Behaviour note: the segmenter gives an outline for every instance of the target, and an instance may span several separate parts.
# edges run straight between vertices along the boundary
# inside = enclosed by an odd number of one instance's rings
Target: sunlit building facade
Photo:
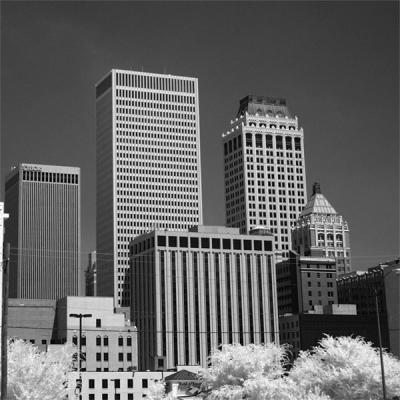
[[[97,176],[97,295],[102,296],[113,296],[117,307],[130,307],[129,243],[135,236],[158,228],[180,230],[202,223],[202,212],[198,83],[196,78],[114,69],[96,84]]]
[[[283,257],[287,258],[291,249],[291,227],[296,221],[306,202],[306,178],[304,153],[303,130],[298,124],[298,120],[290,111],[284,99],[248,95],[240,101],[240,105],[236,118],[232,120],[230,130],[222,135],[224,150],[226,222],[227,226],[238,227],[242,233],[248,233],[253,227],[261,225],[266,227],[274,234],[276,251],[281,252]]]

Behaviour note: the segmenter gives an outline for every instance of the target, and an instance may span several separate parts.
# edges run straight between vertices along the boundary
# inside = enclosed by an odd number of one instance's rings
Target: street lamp
[[[82,398],[81,392],[82,390],[82,383],[81,370],[82,356],[81,358],[82,350],[82,318],[88,318],[92,317],[92,314],[83,314],[81,313],[77,314],[73,313],[68,315],[70,317],[79,319],[79,350],[78,354],[79,360],[78,364],[79,378],[77,386],[78,386],[79,394],[79,399],[81,400]]]

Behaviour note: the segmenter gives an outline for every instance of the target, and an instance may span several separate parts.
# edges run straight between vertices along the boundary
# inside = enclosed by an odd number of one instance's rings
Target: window
[[[98,336],[96,338],[96,346],[101,346],[101,338],[102,337]]]
[[[160,246],[165,247],[166,245],[166,237],[164,236],[158,236],[157,239],[157,245]]]
[[[128,379],[127,382],[127,387],[129,388],[133,388],[133,379]]]
[[[179,238],[180,242],[180,247],[182,247],[187,248],[188,246],[188,238],[186,237],[181,237]]]
[[[103,393],[102,396],[102,400],[108,400],[108,394]]]
[[[108,380],[106,379],[102,379],[102,388],[108,388]]]
[[[47,344],[47,340],[46,339],[42,339],[42,345],[46,345]]]
[[[103,359],[104,361],[108,361],[109,360],[108,353],[104,353],[103,355]]]
[[[86,346],[86,336],[82,336],[82,338],[81,342],[82,346]]]
[[[123,338],[124,337],[120,336],[118,338],[118,346],[123,346]]]
[[[208,249],[210,245],[210,243],[209,238],[201,238],[201,248],[206,249]]]
[[[96,361],[101,361],[101,353],[97,352],[96,355]]]
[[[101,319],[96,319],[96,327],[101,327]]]
[[[115,400],[120,400],[120,394],[118,393],[116,393],[114,394],[115,398],[114,396]]]
[[[132,346],[132,339],[129,335],[127,338],[127,346]]]
[[[93,379],[89,379],[88,384],[89,388],[91,389],[95,388],[95,380]]]
[[[118,359],[121,363],[123,360],[123,353],[118,353]]]
[[[223,249],[231,249],[231,243],[230,239],[223,239]]]
[[[113,380],[114,384],[114,388],[120,388],[120,381],[119,379],[115,379]]]
[[[259,251],[263,250],[262,249],[262,242],[259,240],[255,240],[254,243],[254,250]]]
[[[148,388],[148,379],[142,379],[142,388]]]
[[[91,393],[90,395],[89,393],[89,400],[95,400],[95,394]]]
[[[134,400],[133,395],[133,393],[128,393],[128,400]]]
[[[233,242],[233,246],[234,250],[240,250],[241,248],[241,240],[239,239],[234,239]]]
[[[107,336],[104,336],[103,340],[103,344],[104,346],[108,346],[109,343],[108,338]]]
[[[312,285],[311,281],[309,281],[307,282],[308,286],[309,287],[313,286]]]
[[[193,248],[198,248],[199,244],[198,238],[196,237],[191,237],[190,240],[190,247]]]
[[[252,250],[252,242],[249,240],[244,240],[244,250]]]
[[[72,339],[72,343],[75,345],[79,344],[78,343],[78,339],[76,335],[74,335]]]
[[[177,247],[177,237],[175,236],[169,236],[168,239],[168,243],[170,247]]]
[[[131,353],[127,353],[127,361],[132,361],[132,354]]]
[[[216,238],[213,238],[212,241],[212,248],[215,249],[220,249],[220,239]]]

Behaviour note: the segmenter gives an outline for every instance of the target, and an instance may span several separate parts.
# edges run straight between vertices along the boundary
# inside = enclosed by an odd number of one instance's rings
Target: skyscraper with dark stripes
[[[10,283],[10,297],[36,299],[58,299],[66,296],[77,295],[81,294],[80,239],[80,168],[31,164],[21,164],[10,172],[6,179],[5,190],[5,208],[9,215],[5,225],[5,241],[10,242],[11,248]]]

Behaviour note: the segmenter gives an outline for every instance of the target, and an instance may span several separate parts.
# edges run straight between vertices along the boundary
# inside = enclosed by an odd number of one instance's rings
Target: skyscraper
[[[5,225],[5,240],[11,244],[10,297],[34,299],[58,299],[68,295],[79,295],[81,290],[80,243],[80,169],[73,167],[54,166],[33,164],[21,164],[10,172],[6,179],[5,190],[5,207],[10,216]]]
[[[132,292],[132,303],[131,320],[138,329],[139,369],[169,369],[177,365],[198,364],[207,366],[209,353],[221,344],[234,343],[240,344],[278,342],[278,312],[275,261],[273,250],[273,238],[269,231],[262,229],[251,231],[249,235],[241,235],[238,228],[207,226],[196,226],[185,232],[157,230],[137,237],[131,244]]]
[[[198,83],[196,78],[131,71],[113,70],[96,84],[97,176],[97,287],[99,296],[114,296],[116,306],[130,306],[130,280],[128,275],[129,243],[136,235],[158,228],[181,230],[202,223],[202,211],[198,93]]]
[[[236,119],[231,121],[231,129],[222,135],[224,148],[226,224],[230,226],[238,227],[242,233],[248,232],[253,228],[260,225],[268,228],[275,236],[275,245],[277,250],[282,252],[283,257],[288,257],[291,246],[291,226],[296,221],[306,202],[306,180],[303,137],[303,129],[298,127],[298,120],[289,110],[284,99],[257,96],[249,95],[241,100]]]
[[[340,215],[336,211],[322,193],[318,183],[314,183],[313,188],[313,193],[307,204],[294,225],[292,235],[293,247],[300,255],[311,256],[320,256],[336,258],[338,275],[350,272],[351,268],[350,255],[350,250],[349,229],[347,221]]]

